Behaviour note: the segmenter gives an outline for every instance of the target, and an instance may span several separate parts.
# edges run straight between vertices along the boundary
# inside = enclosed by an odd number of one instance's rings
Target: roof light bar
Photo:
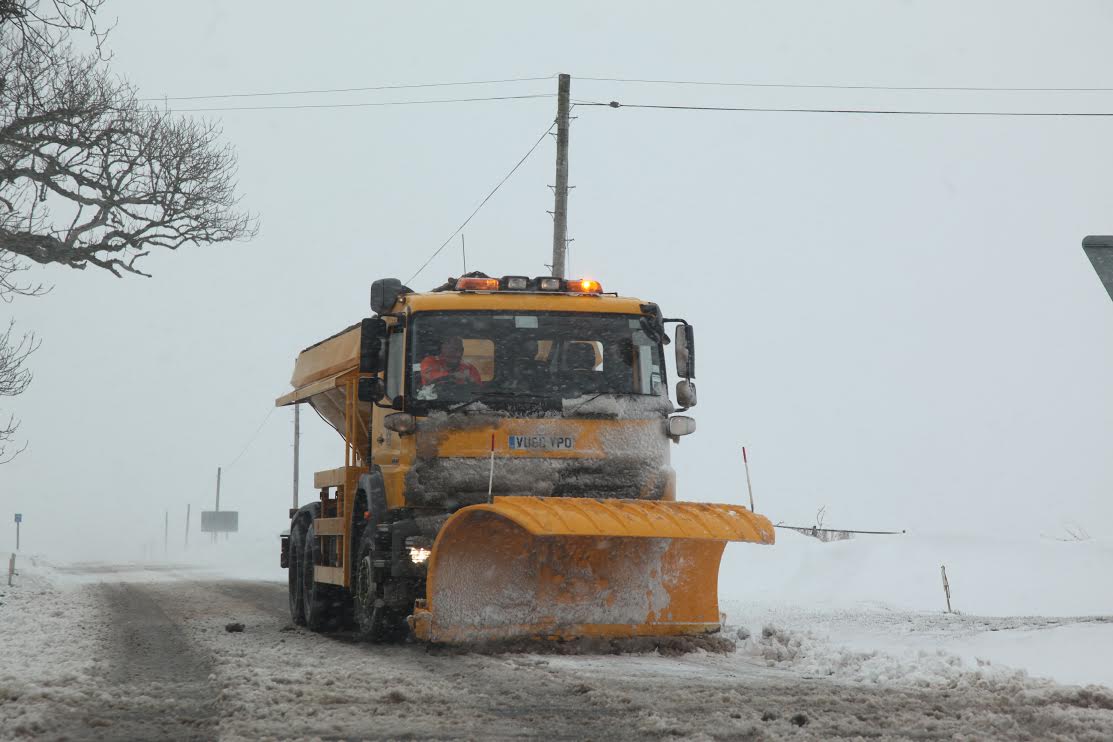
[[[460,291],[496,291],[500,288],[498,279],[492,278],[468,277],[462,277],[457,280],[456,289]]]
[[[538,289],[542,291],[560,291],[562,282],[561,278],[551,277],[539,277],[535,279]]]
[[[529,283],[529,278],[525,276],[504,276],[501,280],[502,287],[506,290],[515,291],[523,291],[527,290]]]

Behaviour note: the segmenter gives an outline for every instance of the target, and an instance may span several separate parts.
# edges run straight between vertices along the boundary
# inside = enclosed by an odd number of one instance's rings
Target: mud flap
[[[451,643],[526,637],[552,639],[591,637],[673,636],[712,633],[720,628],[717,594],[719,562],[727,540],[773,544],[774,530],[767,519],[738,506],[671,502],[561,498],[501,497],[491,504],[466,507],[452,516],[441,530],[430,557],[426,598],[418,604],[410,623],[418,639]]]

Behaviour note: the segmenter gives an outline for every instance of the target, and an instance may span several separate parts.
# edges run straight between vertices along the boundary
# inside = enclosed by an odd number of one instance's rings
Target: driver
[[[426,385],[441,382],[448,382],[458,384],[472,383],[478,384],[482,381],[478,370],[472,365],[462,361],[464,347],[462,339],[457,336],[449,336],[442,340],[439,354],[425,357],[421,362],[420,367],[422,384]]]

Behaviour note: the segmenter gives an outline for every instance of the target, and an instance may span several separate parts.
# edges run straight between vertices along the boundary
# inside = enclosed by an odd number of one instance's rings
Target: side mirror
[[[359,364],[359,373],[378,373],[382,371],[383,361],[383,341],[387,332],[387,326],[385,321],[379,317],[363,319],[361,325]]]
[[[676,386],[676,397],[677,401],[681,407],[688,408],[696,406],[697,402],[697,392],[695,384],[688,380],[680,380]]]
[[[370,309],[377,314],[386,314],[391,312],[399,297],[405,294],[411,293],[411,289],[405,286],[397,278],[387,278],[377,280],[372,283],[370,294]]]
[[[675,438],[693,433],[696,431],[696,423],[695,419],[685,416],[679,415],[668,418],[666,425],[668,436]]]
[[[378,377],[359,378],[357,389],[357,396],[360,402],[377,402],[385,397],[385,384],[382,378]]]
[[[685,379],[689,379],[695,377],[694,364],[694,331],[692,325],[686,324],[678,324],[675,334],[675,354],[677,374]]]

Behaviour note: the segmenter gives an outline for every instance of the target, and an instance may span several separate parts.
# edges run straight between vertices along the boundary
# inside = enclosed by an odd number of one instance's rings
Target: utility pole
[[[299,494],[299,476],[300,442],[300,404],[294,404],[294,441],[293,464],[293,499],[292,506],[294,510],[298,510]]]
[[[220,500],[221,472],[221,467],[218,467],[216,485],[215,511],[219,512]],[[217,540],[217,535],[215,530],[212,535],[214,544]]]
[[[169,524],[169,512],[170,511],[166,510],[164,516],[164,558],[168,557],[168,546]]]
[[[554,225],[552,275],[563,279],[565,272],[567,237],[568,158],[569,136],[570,86],[570,74],[560,74],[558,80],[557,144],[556,171],[554,190],[555,202],[553,214]]]
[[[188,549],[189,530],[190,526],[191,510],[191,504],[187,504],[187,515],[185,525],[185,536],[184,545],[185,549]]]

